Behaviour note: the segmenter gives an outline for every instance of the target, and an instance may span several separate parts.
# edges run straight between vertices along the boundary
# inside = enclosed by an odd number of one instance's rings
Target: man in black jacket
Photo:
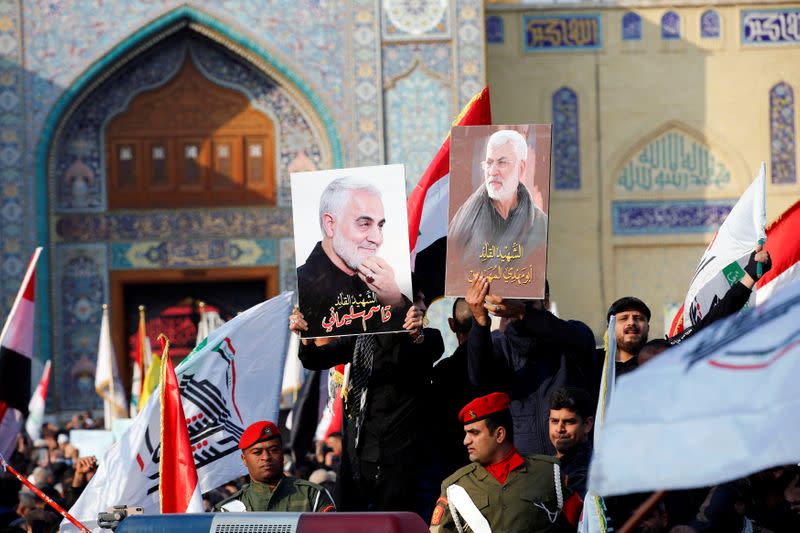
[[[473,313],[474,322],[467,341],[470,380],[474,385],[508,392],[511,398],[510,408],[514,422],[515,444],[521,453],[553,455],[555,450],[550,441],[548,423],[550,395],[554,390],[569,386],[589,389],[599,378],[596,374],[594,335],[589,327],[582,322],[561,320],[549,311],[549,283],[545,287],[545,299],[526,302],[506,299],[489,294],[489,280],[480,276],[470,286],[466,299]],[[502,333],[490,334],[489,313],[503,318],[507,323]]]
[[[440,331],[422,327],[425,307],[420,294],[408,311],[403,326],[407,333],[350,336],[331,339],[304,340],[298,354],[305,368],[316,370],[329,368],[338,364],[351,363],[343,426],[347,445],[337,483],[337,508],[346,511],[412,511],[428,517],[421,498],[422,473],[426,465],[430,425],[430,385],[432,366],[445,350]],[[358,385],[358,352],[369,344],[371,362],[363,392]],[[307,325],[301,313],[295,310],[290,318],[290,329],[294,332],[304,331]],[[433,496],[429,504],[432,508]]]

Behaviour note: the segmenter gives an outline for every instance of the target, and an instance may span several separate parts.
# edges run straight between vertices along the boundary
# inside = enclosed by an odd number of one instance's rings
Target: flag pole
[[[78,528],[84,533],[91,533],[89,529],[75,518],[49,497],[45,494],[25,477],[23,476],[15,469],[7,463],[2,455],[0,455],[0,465],[4,470],[8,471],[29,489],[34,492],[37,496],[54,509],[62,516]]]
[[[115,378],[113,370],[114,366],[114,362],[112,360],[111,371],[111,377],[109,386],[111,401],[111,409],[109,409],[109,416],[110,422],[113,427],[113,419],[114,421],[116,407],[115,400],[116,399],[114,385]],[[104,303],[102,306],[103,315],[107,315],[108,311],[108,304]]]
[[[619,533],[632,533],[637,526],[646,518],[655,506],[659,503],[666,493],[664,490],[659,490],[651,494],[636,510],[633,514],[626,522],[619,531]]]

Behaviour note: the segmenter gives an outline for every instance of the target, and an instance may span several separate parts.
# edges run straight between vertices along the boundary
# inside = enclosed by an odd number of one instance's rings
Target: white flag
[[[700,261],[691,282],[680,314],[670,331],[670,335],[677,335],[681,331],[699,322],[736,282],[744,276],[744,269],[755,246],[766,239],[765,182],[766,184],[765,165],[762,161],[758,176],[739,199],[718,230]],[[755,291],[752,292],[748,306],[755,306]]]
[[[291,310],[292,293],[284,293],[244,312],[215,331],[182,362],[176,370],[201,491],[206,492],[246,473],[238,448],[238,440],[246,427],[259,420],[277,420],[282,373],[289,334],[287,320]],[[160,426],[160,394],[153,394],[131,427],[106,455],[96,474],[70,512],[80,521],[94,521],[98,512],[117,504],[143,506],[145,514],[157,514],[159,509],[158,489]]]
[[[619,378],[602,431],[595,436],[594,455],[590,471],[589,490],[605,495],[709,486],[736,479],[767,468],[800,462],[800,397],[796,380],[800,373],[800,282],[796,282],[761,305],[715,323],[633,372]]]
[[[29,413],[25,425],[26,431],[32,440],[36,440],[41,438],[41,429],[44,416],[51,366],[51,361],[47,360],[44,366],[41,378],[31,398],[29,405]]]
[[[202,304],[201,308],[200,317],[197,328],[196,346],[198,345],[210,334],[221,326],[226,322],[221,317],[217,309],[208,305]]]
[[[114,348],[111,340],[110,325],[107,306],[104,306],[102,316],[95,377],[95,389],[98,395],[103,399],[104,407],[104,422],[106,431],[112,429],[113,420],[127,417],[126,399],[124,389],[120,379]]]
[[[616,317],[612,315],[609,319],[607,334],[607,346],[602,374],[594,426],[594,440],[598,440],[598,435],[603,431],[616,380],[615,367],[617,348],[615,332]],[[578,528],[578,533],[606,533],[606,508],[602,497],[590,487],[588,487]]]

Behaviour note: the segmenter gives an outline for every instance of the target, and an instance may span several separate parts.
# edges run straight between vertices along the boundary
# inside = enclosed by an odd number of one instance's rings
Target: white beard
[[[367,252],[359,250],[358,244],[353,243],[342,237],[340,233],[335,232],[332,238],[332,244],[333,250],[351,270],[356,271],[365,258],[377,254],[377,247],[371,252]]]

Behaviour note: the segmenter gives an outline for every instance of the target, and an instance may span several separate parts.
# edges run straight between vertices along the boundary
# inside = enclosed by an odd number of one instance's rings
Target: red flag
[[[198,482],[198,478],[193,456],[193,449],[189,436],[184,410],[182,406],[178,381],[168,351],[169,343],[163,335],[159,337],[162,347],[161,378],[161,453],[159,466],[160,480],[159,492],[161,514],[203,512],[203,504]]]
[[[426,198],[432,186],[444,178],[449,176],[450,138],[449,132],[447,136],[439,150],[412,192],[407,202],[410,247],[412,251],[422,249],[416,246],[423,222],[423,209],[426,203]],[[460,113],[453,123],[454,126],[475,125],[486,125],[491,124],[491,114],[489,92],[490,88],[486,87],[471,100]],[[438,209],[444,209],[445,217],[444,231],[439,237],[446,235],[447,227],[447,202],[443,203]]]
[[[25,275],[0,336],[0,455],[9,456],[17,440],[24,416],[28,414],[31,384],[31,359],[33,351],[35,304],[35,269],[42,247],[35,250],[27,268]]]
[[[800,225],[800,200],[789,208],[774,222],[767,229],[767,237],[765,247],[770,253],[772,261],[772,269],[763,276],[757,283],[756,299],[759,304],[777,291],[800,278]]]

